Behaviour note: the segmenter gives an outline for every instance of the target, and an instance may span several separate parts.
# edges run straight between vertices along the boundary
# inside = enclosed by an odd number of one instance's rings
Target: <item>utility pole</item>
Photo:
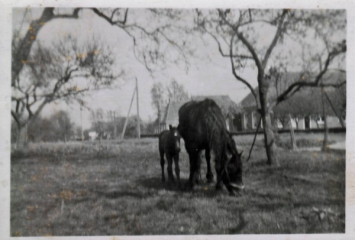
[[[82,105],[80,105],[80,111],[81,125],[81,141],[83,142],[84,139],[83,134],[82,119]]]
[[[139,101],[138,86],[138,81],[136,76],[136,92],[137,108],[137,132],[138,138],[139,140],[141,135],[140,130],[140,123],[139,108]]]
[[[130,112],[134,98],[136,91],[136,89],[134,89],[134,90],[131,101],[127,116],[127,119],[126,117],[125,122],[123,130],[121,135],[121,139],[124,139],[124,137],[128,121],[130,113]]]
[[[113,111],[114,117],[113,121],[114,123],[114,139],[118,138],[117,137],[117,125],[116,120],[115,111]]]

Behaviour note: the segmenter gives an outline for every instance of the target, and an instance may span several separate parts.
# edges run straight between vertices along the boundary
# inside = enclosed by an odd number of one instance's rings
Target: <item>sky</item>
[[[37,36],[37,40],[42,41],[48,44],[70,33],[80,40],[84,40],[92,36],[99,36],[100,40],[112,47],[116,58],[116,63],[117,69],[123,68],[128,75],[124,80],[120,79],[120,83],[118,87],[113,89],[100,91],[92,93],[85,100],[90,109],[96,109],[101,108],[105,111],[111,110],[116,111],[122,116],[126,116],[135,86],[135,78],[138,78],[140,117],[145,121],[156,119],[156,114],[151,103],[151,96],[150,91],[154,82],[161,82],[166,85],[173,79],[184,86],[190,96],[199,95],[229,95],[232,100],[238,103],[250,92],[243,84],[236,80],[232,74],[230,61],[229,58],[223,58],[218,51],[217,45],[211,38],[205,37],[204,42],[197,36],[194,44],[196,47],[196,51],[201,57],[196,59],[192,58],[187,73],[183,66],[174,66],[170,65],[165,70],[156,72],[153,77],[142,63],[137,61],[133,53],[133,43],[131,38],[121,29],[111,25],[91,12],[86,10],[80,13],[80,18],[76,20],[67,19],[53,20],[45,25]],[[43,109],[42,116],[48,116],[54,112],[60,110],[65,110],[69,112],[72,119],[79,126],[82,118],[83,129],[90,128],[90,110],[84,109],[80,113],[80,106],[76,103],[68,105],[63,102],[59,102],[50,104]],[[240,73],[255,88],[257,84],[256,78],[257,74],[256,69],[246,68]],[[24,32],[28,29],[30,18],[37,19],[41,13],[42,9],[29,9],[22,27]],[[13,28],[17,28],[22,24],[24,13],[24,9],[15,9],[13,16]],[[273,35],[268,33],[271,29],[260,28],[259,34],[263,37],[263,41],[270,42]],[[131,115],[136,115],[136,102],[134,102]],[[291,41],[285,45],[291,45],[295,48],[297,48]],[[144,19],[144,15],[139,15],[142,11],[137,13],[140,18]]]

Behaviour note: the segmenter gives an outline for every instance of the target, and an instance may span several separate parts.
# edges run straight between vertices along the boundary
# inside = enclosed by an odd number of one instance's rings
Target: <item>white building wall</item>
[[[300,118],[298,122],[298,129],[304,130],[305,128],[305,119],[304,118]]]

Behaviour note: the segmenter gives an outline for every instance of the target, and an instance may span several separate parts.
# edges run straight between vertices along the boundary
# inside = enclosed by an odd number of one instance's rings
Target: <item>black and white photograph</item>
[[[347,58],[349,22],[347,8],[294,8],[267,6],[241,7],[233,3],[225,7],[195,7],[127,7],[122,3],[103,7],[57,4],[53,6],[43,4],[12,6],[8,33],[12,41],[7,43],[9,50],[6,82],[10,91],[5,114],[8,118],[6,147],[8,152],[7,172],[10,182],[0,181],[4,186],[8,184],[9,205],[8,209],[9,237],[116,236],[194,236],[259,234],[345,234],[353,225],[347,225],[346,189],[348,184],[346,148],[347,126],[351,121],[347,113],[347,97],[350,93],[347,78]]]

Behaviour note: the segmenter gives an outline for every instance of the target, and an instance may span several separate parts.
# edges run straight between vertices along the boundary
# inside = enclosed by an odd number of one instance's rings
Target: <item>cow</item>
[[[178,129],[185,143],[185,147],[189,156],[190,166],[190,173],[188,185],[193,190],[194,184],[199,177],[200,172],[201,154],[204,149],[207,163],[207,171],[206,178],[211,182],[213,178],[210,162],[211,157],[215,162],[215,170],[217,175],[216,190],[222,189],[222,181],[231,194],[234,194],[234,189],[243,189],[244,185],[242,181],[242,168],[241,153],[239,154],[237,150],[236,145],[232,137],[227,130],[226,123],[221,111],[217,104],[212,99],[206,99],[199,102],[195,101],[191,101],[184,104],[179,110],[179,124]]]
[[[169,182],[174,182],[174,178],[172,168],[172,161],[174,158],[175,168],[175,172],[178,184],[180,187],[180,174],[179,161],[180,143],[180,139],[181,137],[177,129],[178,128],[173,127],[169,124],[169,130],[164,130],[159,136],[159,145],[160,161],[162,172],[162,182],[165,182],[164,165],[164,153],[166,157],[168,165],[167,169]]]

